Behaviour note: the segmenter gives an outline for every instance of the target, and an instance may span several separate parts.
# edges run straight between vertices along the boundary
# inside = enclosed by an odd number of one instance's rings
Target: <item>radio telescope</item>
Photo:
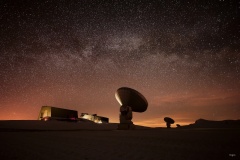
[[[120,110],[120,124],[118,125],[118,129],[134,129],[134,126],[132,121],[132,112],[145,112],[148,106],[148,103],[146,99],[142,94],[135,90],[127,87],[121,87],[116,91],[115,96],[120,105],[121,105]]]
[[[172,118],[168,117],[165,117],[164,120],[166,122],[167,128],[171,128],[171,124],[174,124],[175,122]]]

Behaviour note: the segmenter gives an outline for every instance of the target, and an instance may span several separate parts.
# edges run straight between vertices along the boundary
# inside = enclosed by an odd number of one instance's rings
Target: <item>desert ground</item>
[[[97,159],[116,160],[140,159],[147,160],[201,160],[231,160],[240,159],[240,128],[181,128],[152,128],[137,126],[135,130],[117,130],[117,124],[100,124],[90,123],[54,122],[32,121],[0,121],[0,160],[38,160],[49,159],[70,160],[99,160]]]

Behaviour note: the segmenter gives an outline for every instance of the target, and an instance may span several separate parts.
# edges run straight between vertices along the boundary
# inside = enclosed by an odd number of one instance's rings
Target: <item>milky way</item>
[[[224,0],[205,2],[195,0],[191,1],[140,1],[134,3],[126,0],[112,1],[93,0],[71,1],[14,1],[0,1],[0,8],[0,95],[0,119],[37,119],[41,106],[46,105],[79,110],[79,112],[96,113],[110,118],[110,122],[118,122],[119,105],[115,99],[114,94],[117,89],[124,86],[133,88],[141,92],[147,99],[149,103],[148,110],[143,114],[135,113],[133,120],[136,124],[152,126],[163,126],[163,117],[170,116],[180,124],[192,123],[199,118],[216,120],[229,119],[238,119],[240,114],[240,5],[237,0],[224,1]]]

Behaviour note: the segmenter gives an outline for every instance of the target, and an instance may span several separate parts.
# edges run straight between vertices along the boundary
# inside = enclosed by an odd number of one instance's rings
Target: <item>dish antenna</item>
[[[171,124],[174,124],[175,122],[172,118],[168,117],[165,117],[164,120],[166,122],[167,128],[171,128]]]
[[[127,87],[121,87],[116,91],[115,96],[120,105],[121,105],[120,110],[120,124],[118,125],[118,129],[134,129],[134,126],[132,121],[132,112],[142,112],[146,111],[147,107],[148,107],[148,103],[146,99],[142,94],[135,90]]]

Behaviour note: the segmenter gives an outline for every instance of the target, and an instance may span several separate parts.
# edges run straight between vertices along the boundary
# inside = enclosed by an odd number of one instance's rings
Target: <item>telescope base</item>
[[[132,123],[120,123],[119,125],[118,123],[118,128],[116,129],[121,130],[134,130],[135,129],[135,125]]]

